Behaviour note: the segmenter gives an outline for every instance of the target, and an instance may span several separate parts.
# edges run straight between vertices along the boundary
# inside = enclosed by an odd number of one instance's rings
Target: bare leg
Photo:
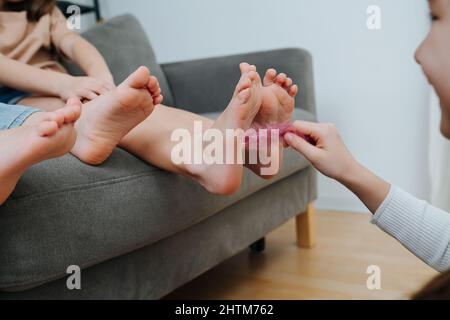
[[[74,128],[74,123],[80,115],[81,109],[81,102],[75,100],[70,102],[70,105],[55,112],[48,112],[36,113],[30,116],[21,127],[0,132],[0,206],[5,201],[14,189],[18,181],[24,172],[32,165],[45,160],[61,156],[69,152],[75,142],[76,136],[76,132]]]
[[[141,67],[131,75],[120,85],[115,89],[104,94],[84,104],[82,108],[82,114],[76,124],[76,128],[78,135],[76,142],[71,152],[82,161],[92,165],[98,165],[106,160],[123,137],[133,128],[143,121],[152,113],[154,106],[162,101],[161,91],[157,79],[151,75],[147,68]],[[64,102],[58,98],[46,97],[30,97],[22,100],[20,104],[39,108],[46,110],[56,110],[64,106]]]
[[[243,165],[198,165],[186,164],[176,165],[171,158],[171,153],[176,144],[170,138],[174,130],[182,128],[188,130],[193,137],[194,133],[194,122],[201,122],[204,132],[210,128],[229,129],[246,129],[250,127],[248,121],[252,122],[260,127],[289,122],[294,108],[294,98],[297,93],[298,88],[292,85],[292,80],[283,75],[277,75],[276,70],[269,70],[265,78],[265,88],[262,87],[259,78],[256,74],[256,67],[243,63],[241,67],[243,78],[237,88],[238,93],[242,82],[246,82],[245,74],[252,74],[252,80],[251,93],[257,95],[247,107],[241,108],[246,103],[236,104],[236,92],[230,105],[216,122],[212,120],[189,112],[160,105],[156,107],[154,113],[140,125],[134,129],[121,141],[120,146],[138,156],[144,160],[162,169],[193,178],[212,193],[226,195],[235,192],[240,186],[243,170]],[[234,105],[241,105],[240,109],[246,111],[240,119],[247,119],[245,124],[236,125],[236,119],[240,118]],[[261,165],[245,165],[256,174],[261,176]],[[272,157],[280,164],[284,141],[279,142],[279,157]],[[260,107],[251,107],[255,104],[261,103]],[[253,110],[249,112],[245,110]]]
[[[54,97],[31,96],[23,99],[18,102],[18,104],[25,106],[26,106],[37,108],[46,111],[55,111],[65,106],[65,103],[62,99]]]
[[[191,177],[209,191],[216,194],[227,195],[236,191],[240,186],[243,173],[243,164],[226,164],[201,165],[185,164],[178,165],[174,164],[171,158],[172,149],[178,144],[171,141],[171,136],[174,131],[181,128],[188,130],[194,136],[194,121],[201,121],[204,131],[211,128],[218,129],[225,135],[225,130],[230,129],[236,130],[240,129],[244,131],[250,128],[251,123],[258,112],[261,104],[261,95],[262,85],[261,80],[255,71],[248,65],[241,65],[242,75],[232,99],[229,105],[216,122],[192,113],[159,105],[151,116],[133,130],[121,141],[120,146],[150,163],[169,171]],[[236,141],[225,141],[232,144],[236,155],[238,151]],[[227,145],[224,150],[229,150]]]

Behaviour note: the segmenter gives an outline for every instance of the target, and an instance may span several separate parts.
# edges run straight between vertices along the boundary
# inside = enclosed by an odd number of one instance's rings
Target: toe
[[[154,99],[154,105],[158,105],[162,103],[164,98],[162,97],[164,96],[160,95],[158,97]]]
[[[244,74],[241,78],[236,88],[236,89],[238,93],[248,88],[252,85],[252,82],[248,74]]]
[[[58,111],[50,112],[49,112],[47,120],[52,121],[53,121],[60,127],[64,124],[65,120],[65,118],[63,112],[60,110],[56,110]]]
[[[277,74],[277,71],[274,69],[268,69],[265,76],[264,81],[264,86],[268,86],[272,85]]]
[[[37,127],[37,131],[40,136],[45,137],[54,135],[58,130],[59,129],[58,124],[56,121],[42,121]]]
[[[65,124],[74,122],[78,120],[81,114],[82,102],[78,99],[69,99],[66,107],[60,110],[59,110],[64,116]]]
[[[147,85],[149,81],[150,73],[149,69],[143,66],[139,68],[126,79],[123,84],[125,84],[132,88],[139,89],[143,88]]]
[[[74,106],[76,105],[81,107],[82,103],[78,98],[70,98],[67,102],[66,106]]]
[[[72,105],[68,110],[67,117],[65,118],[65,122],[68,123],[72,123],[77,121],[81,115],[81,105]]]
[[[255,71],[251,70],[248,74],[248,76],[252,82],[256,80],[257,80],[258,76],[258,73]]]
[[[292,88],[291,86],[288,92],[291,97],[295,97],[298,93],[299,89],[297,85],[293,85]]]
[[[279,85],[283,87],[284,87],[285,84],[287,80],[287,75],[283,73],[282,73],[280,74],[276,77],[276,78],[275,82]]]
[[[244,90],[239,93],[238,96],[242,103],[246,103],[250,98],[251,92],[252,91],[248,88]]]
[[[285,89],[289,89],[293,84],[293,80],[291,78],[287,78],[286,82],[284,83],[284,87]]]
[[[149,80],[148,87],[153,97],[154,96],[158,96],[161,92],[161,91],[158,79],[156,77],[152,76],[151,76]]]
[[[244,62],[240,64],[240,70],[242,74],[248,73],[249,72],[251,68],[250,64],[246,63],[248,62]]]

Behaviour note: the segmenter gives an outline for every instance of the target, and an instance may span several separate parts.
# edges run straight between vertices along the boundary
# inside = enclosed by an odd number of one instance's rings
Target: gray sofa
[[[316,197],[316,173],[304,158],[291,151],[286,152],[283,171],[271,181],[263,180],[247,171],[240,192],[228,197],[211,195],[189,179],[162,171],[118,148],[106,163],[97,167],[85,165],[70,155],[35,165],[24,175],[10,199],[0,209],[0,299],[158,299],[243,250],[289,220],[297,217],[299,246],[312,246],[314,241],[312,202]],[[288,49],[168,64],[158,65],[145,34],[134,16],[125,15],[114,19],[87,32],[84,36],[95,44],[106,58],[118,83],[139,65],[147,65],[160,80],[166,103],[214,118],[228,103],[239,75],[238,64],[242,61],[253,63],[261,70],[271,67],[290,74],[301,87],[294,118],[315,121],[315,106],[311,57],[305,50]],[[68,290],[66,269],[71,265],[81,266],[81,290]],[[72,73],[80,74],[76,68],[68,66]]]

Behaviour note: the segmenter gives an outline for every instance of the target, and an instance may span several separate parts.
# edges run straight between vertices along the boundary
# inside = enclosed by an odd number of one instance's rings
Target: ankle
[[[182,169],[185,174],[197,182],[209,192],[216,195],[227,196],[234,194],[241,188],[243,169],[241,165],[239,169],[235,168],[230,168],[230,165],[202,165],[198,166],[192,165],[184,165]]]

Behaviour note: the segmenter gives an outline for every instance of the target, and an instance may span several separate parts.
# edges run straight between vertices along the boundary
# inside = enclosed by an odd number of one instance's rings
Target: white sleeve
[[[376,225],[396,239],[415,255],[429,265],[438,271],[443,272],[450,269],[450,214],[434,207],[423,201],[421,201],[397,187],[392,186],[389,194],[375,214],[372,223]]]

